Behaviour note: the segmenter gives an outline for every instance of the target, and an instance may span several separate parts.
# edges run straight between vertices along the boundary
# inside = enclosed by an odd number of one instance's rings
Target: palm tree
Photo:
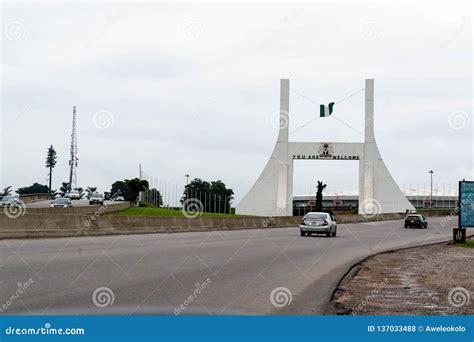
[[[97,191],[97,187],[88,187],[86,190],[87,195],[85,196],[89,199],[92,195],[93,193]]]
[[[49,168],[49,193],[51,193],[52,183],[52,172],[54,167],[55,167],[57,160],[57,154],[52,144],[48,149],[47,153],[47,157],[45,166],[48,168]]]

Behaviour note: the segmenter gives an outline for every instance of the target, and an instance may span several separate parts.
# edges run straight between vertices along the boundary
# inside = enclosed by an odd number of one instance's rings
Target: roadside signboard
[[[474,227],[474,181],[459,181],[459,204],[460,208],[459,217],[459,228]]]

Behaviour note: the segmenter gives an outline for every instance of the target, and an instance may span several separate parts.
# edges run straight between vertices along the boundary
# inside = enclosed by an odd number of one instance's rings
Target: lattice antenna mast
[[[73,115],[72,132],[71,137],[70,158],[69,162],[70,168],[70,173],[69,178],[70,190],[77,189],[77,173],[78,159],[77,155],[78,151],[77,142],[76,119],[76,106],[73,106]]]

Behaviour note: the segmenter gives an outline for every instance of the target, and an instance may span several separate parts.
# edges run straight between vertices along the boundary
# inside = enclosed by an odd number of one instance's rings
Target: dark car
[[[51,202],[51,206],[52,208],[59,207],[71,207],[72,205],[72,201],[68,198],[56,198],[55,200]]]
[[[420,214],[410,214],[405,217],[404,223],[404,227],[407,228],[412,228],[410,227],[419,228],[428,228],[428,222],[424,216]]]

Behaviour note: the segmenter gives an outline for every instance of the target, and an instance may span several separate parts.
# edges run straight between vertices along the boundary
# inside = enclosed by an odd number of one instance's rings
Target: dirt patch
[[[335,292],[331,301],[333,314],[346,315],[474,315],[474,248],[464,248],[445,243],[433,245],[413,248],[380,254],[367,259],[353,268],[341,282]]]

